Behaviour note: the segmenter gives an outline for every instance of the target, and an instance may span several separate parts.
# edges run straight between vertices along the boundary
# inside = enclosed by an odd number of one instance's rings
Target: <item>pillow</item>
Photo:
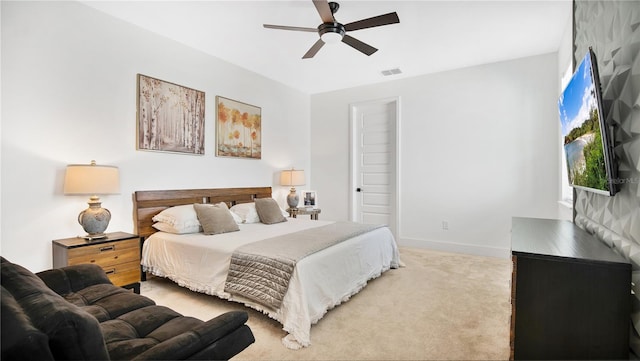
[[[265,224],[272,224],[279,223],[287,221],[285,217],[283,216],[282,211],[276,201],[272,198],[260,198],[255,200],[255,208],[259,217],[260,221]]]
[[[236,231],[239,231],[239,227],[233,218],[230,211],[225,206],[206,204],[194,204],[193,207],[202,226],[205,235],[212,235]]]
[[[232,216],[234,220],[237,224],[241,224],[245,222],[243,220],[240,216],[233,212],[229,212]],[[226,203],[225,202],[221,202],[215,205],[217,205],[217,206],[225,209],[229,209]]]
[[[177,228],[169,223],[157,222],[152,225],[152,227],[160,231],[176,234],[184,234],[197,233],[202,232],[202,228],[200,224],[196,226],[190,226],[181,228]]]
[[[251,202],[252,203],[243,203],[237,204],[231,207],[230,210],[235,215],[239,216],[242,221],[241,223],[260,223],[260,218],[256,210],[255,203]],[[280,208],[281,214],[282,212],[283,217],[288,217],[288,213]]]
[[[242,219],[242,223],[259,223],[260,220],[255,207],[255,203],[240,203],[232,206],[230,210],[237,215]]]
[[[176,228],[181,230],[188,227],[200,226],[196,213],[192,204],[188,205],[183,205],[171,207],[164,210],[151,219],[155,222],[159,222],[166,223]]]

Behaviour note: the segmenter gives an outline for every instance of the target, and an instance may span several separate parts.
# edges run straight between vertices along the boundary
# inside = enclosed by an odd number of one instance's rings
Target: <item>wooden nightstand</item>
[[[122,232],[108,233],[106,238],[88,241],[80,237],[52,240],[53,262],[53,267],[58,268],[76,264],[93,263],[102,267],[113,284],[124,288],[133,289],[135,293],[140,293],[140,236]]]
[[[292,218],[297,218],[297,215],[310,215],[310,219],[314,220],[318,220],[318,216],[321,212],[321,209],[317,208],[310,209],[300,208],[288,208],[287,211]]]

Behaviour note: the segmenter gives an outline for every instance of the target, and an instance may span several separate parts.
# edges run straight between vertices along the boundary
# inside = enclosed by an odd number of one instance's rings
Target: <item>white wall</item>
[[[311,180],[322,202],[323,219],[348,219],[349,179],[349,103],[399,96],[401,100],[400,165],[400,215],[399,244],[494,256],[507,256],[510,248],[510,225],[512,216],[555,218],[560,216],[558,201],[559,158],[557,109],[558,81],[557,54],[554,53],[394,81],[387,83],[311,95],[311,162],[314,171]],[[448,232],[441,228],[445,219],[449,226]]]
[[[103,204],[113,215],[108,231],[133,232],[132,193],[137,190],[228,187],[233,186],[273,186],[275,195],[283,204],[288,189],[277,184],[278,170],[291,167],[309,169],[310,150],[300,145],[309,143],[310,96],[273,81],[111,17],[79,3],[71,2],[8,2],[2,1],[2,85],[1,214],[0,245],[3,256],[34,271],[51,267],[51,240],[70,237],[84,233],[76,220],[78,213],[87,206],[87,196],[63,196],[62,186],[66,164],[87,163],[94,158],[98,163],[119,166],[121,176],[121,195],[102,196]],[[136,151],[136,73],[143,74],[206,92],[205,156]],[[262,107],[263,160],[247,160],[214,157],[215,95],[220,95]]]
[[[567,20],[558,51],[558,79],[560,79],[558,86],[558,98],[573,74],[573,10],[571,16]],[[561,218],[573,220],[573,188],[569,185],[568,176],[564,153],[561,147],[559,153],[560,158],[559,165],[560,169],[559,192],[559,199],[561,203]],[[563,139],[560,128],[560,122],[558,122],[558,145],[563,144]]]

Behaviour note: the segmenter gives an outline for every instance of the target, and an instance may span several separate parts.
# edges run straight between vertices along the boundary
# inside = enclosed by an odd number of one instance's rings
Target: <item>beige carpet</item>
[[[142,284],[142,294],[183,314],[206,320],[227,311],[242,309],[249,311],[249,324],[257,341],[233,360],[506,360],[509,355],[510,280],[511,272],[510,260],[447,253],[411,248],[401,248],[401,258],[407,267],[389,271],[371,282],[358,294],[345,303],[328,312],[311,330],[312,346],[299,350],[289,350],[280,343],[285,334],[279,323],[258,312],[235,303],[222,300],[215,297],[192,292],[164,279],[152,278]]]

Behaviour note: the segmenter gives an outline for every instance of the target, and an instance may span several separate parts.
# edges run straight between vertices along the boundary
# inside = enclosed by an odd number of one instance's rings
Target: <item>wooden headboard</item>
[[[225,202],[230,207],[236,204],[252,202],[256,198],[268,198],[272,196],[272,191],[271,187],[256,187],[252,188],[226,188],[204,189],[164,190],[140,191],[134,192],[134,216],[135,232],[140,236],[146,238],[157,231],[152,226],[153,222],[152,217],[165,209],[173,206],[198,203],[214,203]]]

